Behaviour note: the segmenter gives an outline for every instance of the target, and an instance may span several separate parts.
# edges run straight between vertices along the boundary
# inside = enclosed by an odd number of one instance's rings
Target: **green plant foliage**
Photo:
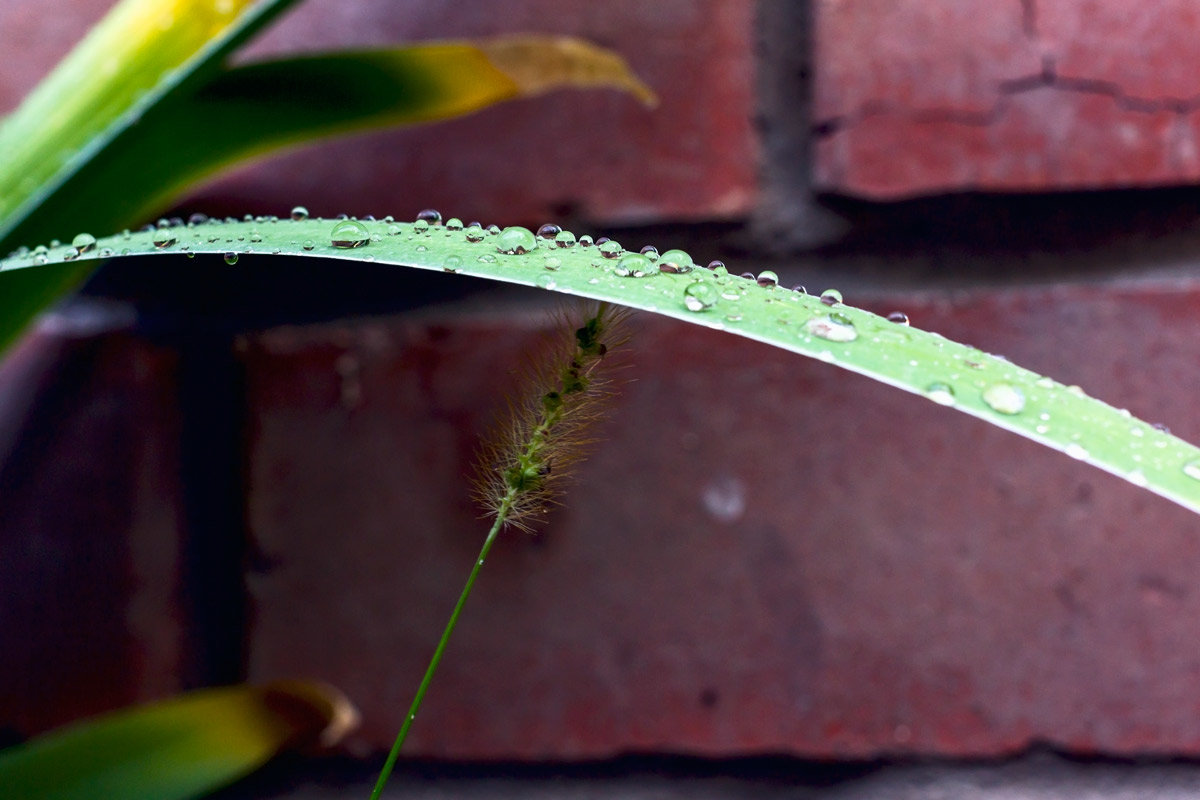
[[[393,49],[304,56],[225,69],[222,59],[295,0],[123,0],[0,126],[0,250],[66,235],[63,226],[112,231],[152,216],[198,181],[241,160],[323,137],[373,126],[411,124],[462,115],[495,103],[566,87],[609,87],[628,91],[650,104],[655,98],[616,54],[568,37],[513,37],[475,42],[446,42]],[[4,347],[35,313],[77,285],[89,271],[79,264],[29,276],[0,296],[0,348]]]
[[[243,686],[200,691],[152,705],[116,712],[64,728],[0,753],[0,796],[10,800],[181,800],[207,794],[247,774],[283,748],[334,743],[355,724],[358,714],[340,693],[321,684],[282,682],[262,687]]]
[[[280,254],[330,257],[431,269],[520,284],[619,304],[742,336],[825,361],[959,410],[1082,460],[1200,513],[1200,449],[1083,393],[979,350],[842,303],[836,291],[816,297],[779,287],[770,272],[753,280],[698,266],[684,251],[668,250],[655,258],[622,249],[616,242],[593,245],[590,238],[549,231],[544,237],[519,227],[493,233],[455,220],[409,222],[262,218],[247,222],[214,222],[109,237],[80,249],[67,245],[0,260],[0,282],[31,267],[106,256],[178,253]]]

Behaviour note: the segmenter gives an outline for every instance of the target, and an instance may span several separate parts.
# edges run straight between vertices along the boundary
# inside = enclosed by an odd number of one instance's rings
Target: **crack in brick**
[[[986,126],[998,122],[1010,107],[1012,99],[1028,92],[1049,89],[1070,94],[1096,95],[1111,98],[1118,109],[1135,113],[1154,114],[1165,111],[1184,116],[1200,110],[1200,95],[1184,98],[1173,97],[1147,98],[1126,94],[1117,83],[1099,79],[1064,77],[1057,75],[1052,57],[1046,56],[1043,61],[1042,72],[1001,81],[997,89],[997,99],[990,109],[979,111],[950,108],[934,108],[912,109],[884,100],[873,100],[863,104],[857,112],[817,121],[812,128],[813,136],[828,137],[854,126],[863,119],[883,115],[903,116],[917,123],[952,123],[974,126]]]

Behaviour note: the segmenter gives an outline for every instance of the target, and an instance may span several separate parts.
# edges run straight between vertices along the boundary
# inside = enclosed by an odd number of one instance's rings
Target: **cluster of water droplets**
[[[285,219],[330,225],[323,239],[314,231],[296,245],[301,251],[318,255],[362,248],[396,237],[448,272],[460,272],[471,258],[482,264],[526,263],[538,266],[537,286],[567,290],[579,275],[566,267],[571,264],[588,264],[587,284],[636,282],[661,295],[662,308],[674,307],[703,318],[710,327],[722,328],[761,321],[764,314],[775,314],[774,323],[815,347],[814,356],[833,362],[867,340],[885,361],[899,359],[910,343],[908,315],[897,310],[883,318],[845,307],[840,291],[829,288],[813,298],[802,285],[786,290],[773,270],[733,275],[720,260],[701,266],[684,250],[670,249],[660,253],[653,245],[629,251],[614,239],[575,234],[551,223],[534,230],[519,226],[501,227],[444,217],[434,209],[422,210],[410,224],[399,223],[391,216],[379,220],[341,215],[335,220],[312,219],[304,206],[295,206]],[[1023,371],[998,369],[994,358],[956,354],[940,360],[928,358],[928,341],[923,340],[908,363],[914,381],[929,375],[924,384],[927,399],[944,406],[981,405],[1059,447],[1077,460],[1092,457],[1084,443],[1057,433],[1049,408],[1059,408],[1065,420],[1079,410],[1066,411],[1051,401],[1059,392],[1084,397],[1079,387],[1062,387],[1047,379],[1026,378]],[[266,250],[260,230],[279,221],[275,216],[212,219],[197,213],[187,219],[167,218],[142,228],[156,251],[181,250],[192,258],[197,250],[222,252],[226,264],[237,264],[240,253],[282,251],[278,246]],[[29,264],[5,263],[2,268],[137,253],[128,230],[104,242],[89,233],[79,233],[67,245],[61,242],[13,251],[8,259]],[[1136,467],[1125,477],[1145,484],[1141,453],[1167,447],[1166,431],[1131,419],[1126,432]],[[1189,478],[1200,481],[1200,458],[1176,467]],[[471,247],[440,248],[439,241],[458,242]],[[250,229],[225,225],[252,222]],[[658,311],[659,299],[645,304]],[[951,344],[935,336],[933,345]]]

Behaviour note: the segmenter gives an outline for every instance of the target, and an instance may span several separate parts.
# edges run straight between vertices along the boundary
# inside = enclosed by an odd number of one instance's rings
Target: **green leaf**
[[[978,350],[840,303],[838,297],[819,298],[696,266],[686,254],[668,250],[655,262],[613,244],[560,246],[517,227],[493,236],[449,220],[447,224],[261,219],[251,222],[212,223],[110,237],[80,255],[68,246],[0,261],[0,283],[31,266],[114,254],[209,253],[268,253],[339,258],[454,272],[609,301],[742,336],[825,361],[952,407],[1091,464],[1200,513],[1200,449],[1083,393]],[[575,241],[573,235],[563,234],[564,245]]]
[[[172,700],[109,714],[69,726],[0,753],[0,796],[10,800],[179,800],[204,795],[251,772],[283,748],[334,743],[356,723],[357,713],[341,693],[319,683],[281,682],[262,687],[238,687],[199,691]]]

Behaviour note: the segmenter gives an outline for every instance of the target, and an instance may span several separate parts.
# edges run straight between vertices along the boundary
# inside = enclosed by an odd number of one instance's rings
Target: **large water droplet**
[[[236,265],[239,259],[238,253],[233,251],[229,251],[224,254],[224,260],[226,264],[231,266]]]
[[[80,233],[75,236],[72,241],[72,245],[78,253],[88,252],[96,246],[96,238],[92,235],[88,233]]]
[[[680,249],[671,249],[662,253],[657,263],[658,268],[661,272],[679,274],[691,272],[695,266],[693,259],[688,253]]]
[[[982,398],[987,405],[997,412],[1008,415],[1015,415],[1020,413],[1025,407],[1026,400],[1022,390],[1008,383],[1000,382],[987,386],[982,394]]]
[[[836,305],[843,302],[843,297],[840,291],[833,289],[825,289],[820,296],[820,301],[824,304],[830,306]]]
[[[485,238],[485,232],[478,222],[473,222],[465,228],[465,237],[468,242],[475,243],[481,241]]]
[[[451,218],[445,222],[445,228],[449,231],[457,232],[463,230],[464,225],[461,219],[457,218]]]
[[[306,239],[302,245],[302,249],[306,251],[312,251],[315,247],[315,242],[310,239]]]
[[[330,234],[332,246],[343,249],[356,248],[367,244],[370,239],[369,233],[365,226],[355,220],[346,220],[336,223]]]
[[[824,340],[839,342],[850,342],[858,339],[858,332],[850,319],[842,314],[833,313],[828,316],[813,317],[807,320],[804,327],[807,332]]]
[[[159,229],[154,235],[152,241],[154,246],[159,249],[164,249],[176,244],[177,238],[171,229]]]
[[[1196,480],[1200,480],[1200,459],[1195,459],[1184,464],[1182,468],[1185,475]]]
[[[307,208],[298,204],[290,210],[290,219],[297,221],[306,220],[309,216],[309,212]]]
[[[462,266],[463,262],[461,257],[452,253],[446,257],[443,262],[443,267],[444,271],[451,273],[457,272]]]
[[[607,240],[598,244],[598,250],[603,257],[611,259],[619,258],[623,252],[621,245],[616,240]]]
[[[569,248],[576,245],[576,236],[571,232],[566,230],[558,232],[554,238],[555,244],[561,248]]]
[[[697,282],[688,285],[684,291],[684,305],[689,311],[698,312],[711,308],[717,302],[717,292],[715,288],[707,283]]]
[[[943,382],[935,382],[928,385],[925,390],[926,396],[935,403],[945,406],[952,406],[956,403],[954,390],[950,385]]]
[[[887,315],[887,320],[894,323],[905,326],[909,326],[910,322],[908,316],[904,312],[898,311],[893,311]]]
[[[778,285],[779,280],[777,275],[774,271],[768,270],[762,270],[755,279],[758,285],[765,288],[772,288]]]
[[[556,256],[545,256],[544,263],[544,268],[549,271],[556,271],[560,269],[562,264],[561,260]]]
[[[580,236],[578,240],[578,244],[582,247],[589,247],[593,245],[593,237],[589,235],[585,234]]]
[[[417,214],[416,221],[426,223],[426,225],[440,225],[442,221],[442,215],[436,209],[424,209]]]
[[[527,253],[536,249],[537,241],[533,232],[526,228],[519,226],[512,226],[504,229],[498,236],[496,240],[496,248],[498,252],[510,255],[518,255]]]
[[[653,269],[653,264],[646,256],[639,253],[628,253],[617,261],[614,271],[618,276],[625,277],[640,278],[649,275]]]
[[[537,237],[545,239],[554,239],[562,230],[560,226],[553,224],[544,224],[537,229]]]

